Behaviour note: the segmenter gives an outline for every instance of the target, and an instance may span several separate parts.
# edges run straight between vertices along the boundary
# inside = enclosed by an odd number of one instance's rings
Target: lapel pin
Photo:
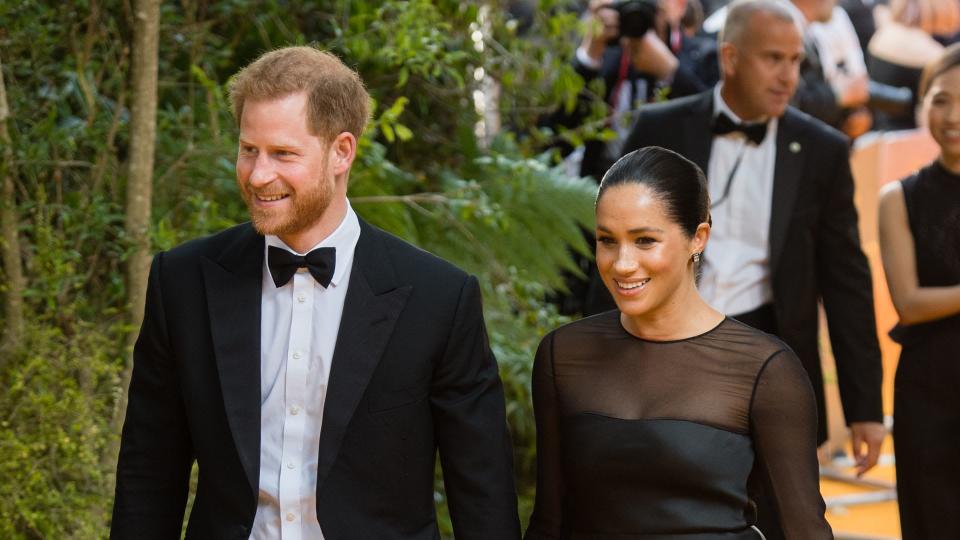
[[[789,144],[789,148],[790,152],[795,153],[799,153],[801,150],[801,146],[799,142],[794,141]]]

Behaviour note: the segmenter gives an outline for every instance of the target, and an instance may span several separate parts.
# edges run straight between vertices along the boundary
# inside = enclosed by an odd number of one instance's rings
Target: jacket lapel
[[[713,108],[713,90],[700,93],[695,100],[691,102],[689,111],[684,120],[682,135],[685,140],[679,141],[678,152],[697,164],[706,174],[708,168],[713,137],[711,128]]]
[[[213,344],[227,418],[242,465],[255,495],[258,488],[260,440],[260,329],[262,270],[264,251],[264,239],[247,224],[237,240],[221,253],[216,262],[205,258],[202,267],[205,283]]]
[[[783,251],[787,232],[791,219],[802,177],[805,154],[808,150],[803,148],[799,139],[796,120],[797,113],[788,108],[786,112],[778,121],[776,155],[769,235],[770,251],[769,255],[771,275],[776,275],[780,258]]]
[[[317,466],[317,488],[319,492],[336,459],[347,427],[381,358],[399,316],[412,289],[411,285],[401,286],[394,275],[392,263],[386,255],[387,250],[382,244],[381,233],[361,220],[361,233],[358,241],[333,358],[324,408]]]

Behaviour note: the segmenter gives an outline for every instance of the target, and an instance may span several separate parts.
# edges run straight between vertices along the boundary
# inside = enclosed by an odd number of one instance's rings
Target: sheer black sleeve
[[[534,362],[532,388],[537,434],[537,484],[535,506],[524,540],[553,539],[561,539],[563,519],[562,513],[564,488],[560,452],[560,412],[557,401],[553,361],[553,343],[555,334],[550,333],[540,343]]]
[[[765,363],[758,377],[750,410],[751,431],[758,459],[767,472],[786,538],[791,539],[833,539],[831,530],[824,517],[825,505],[819,491],[819,473],[816,453],[817,441],[817,419],[814,395],[809,379],[796,356],[790,350],[783,350],[772,355]]]

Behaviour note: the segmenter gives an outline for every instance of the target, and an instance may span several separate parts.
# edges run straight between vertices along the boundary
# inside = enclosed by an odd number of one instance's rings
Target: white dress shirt
[[[275,286],[265,259],[262,275],[261,322],[261,433],[258,506],[250,538],[254,540],[314,540],[323,538],[316,510],[316,482],[319,439],[330,368],[360,229],[358,218],[348,203],[346,215],[336,230],[314,247],[334,247],[336,251],[335,271],[329,286],[325,288],[316,282],[308,271],[301,269],[282,287]],[[296,253],[276,236],[267,235],[264,251],[274,246]]]
[[[769,120],[765,138],[759,146],[751,144],[741,132],[713,136],[707,175],[712,208],[711,213],[713,222],[710,239],[704,253],[701,280],[698,288],[703,298],[716,309],[728,315],[747,313],[773,300],[769,264],[769,234],[776,149],[777,118]],[[721,98],[722,82],[714,88],[714,116],[722,112],[736,122],[743,122]],[[722,195],[736,166],[727,196]]]
[[[808,33],[812,38],[819,54],[825,80],[839,93],[850,81],[867,75],[867,70],[862,49],[852,22],[844,9],[836,5],[833,10],[831,19],[827,22],[812,22],[808,27]]]

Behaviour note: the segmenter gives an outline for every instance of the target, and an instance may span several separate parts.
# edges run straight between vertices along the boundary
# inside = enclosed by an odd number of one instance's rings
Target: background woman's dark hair
[[[923,99],[926,95],[935,79],[949,70],[960,65],[960,43],[955,43],[945,49],[943,53],[936,59],[929,63],[923,70],[920,83],[918,87],[919,91],[919,98]]]
[[[652,189],[663,203],[671,220],[679,225],[688,237],[692,237],[701,223],[710,223],[708,188],[704,173],[696,164],[673,151],[657,146],[649,146],[629,153],[618,160],[607,172],[601,181],[597,197],[598,202],[608,188],[623,184],[642,184]]]

